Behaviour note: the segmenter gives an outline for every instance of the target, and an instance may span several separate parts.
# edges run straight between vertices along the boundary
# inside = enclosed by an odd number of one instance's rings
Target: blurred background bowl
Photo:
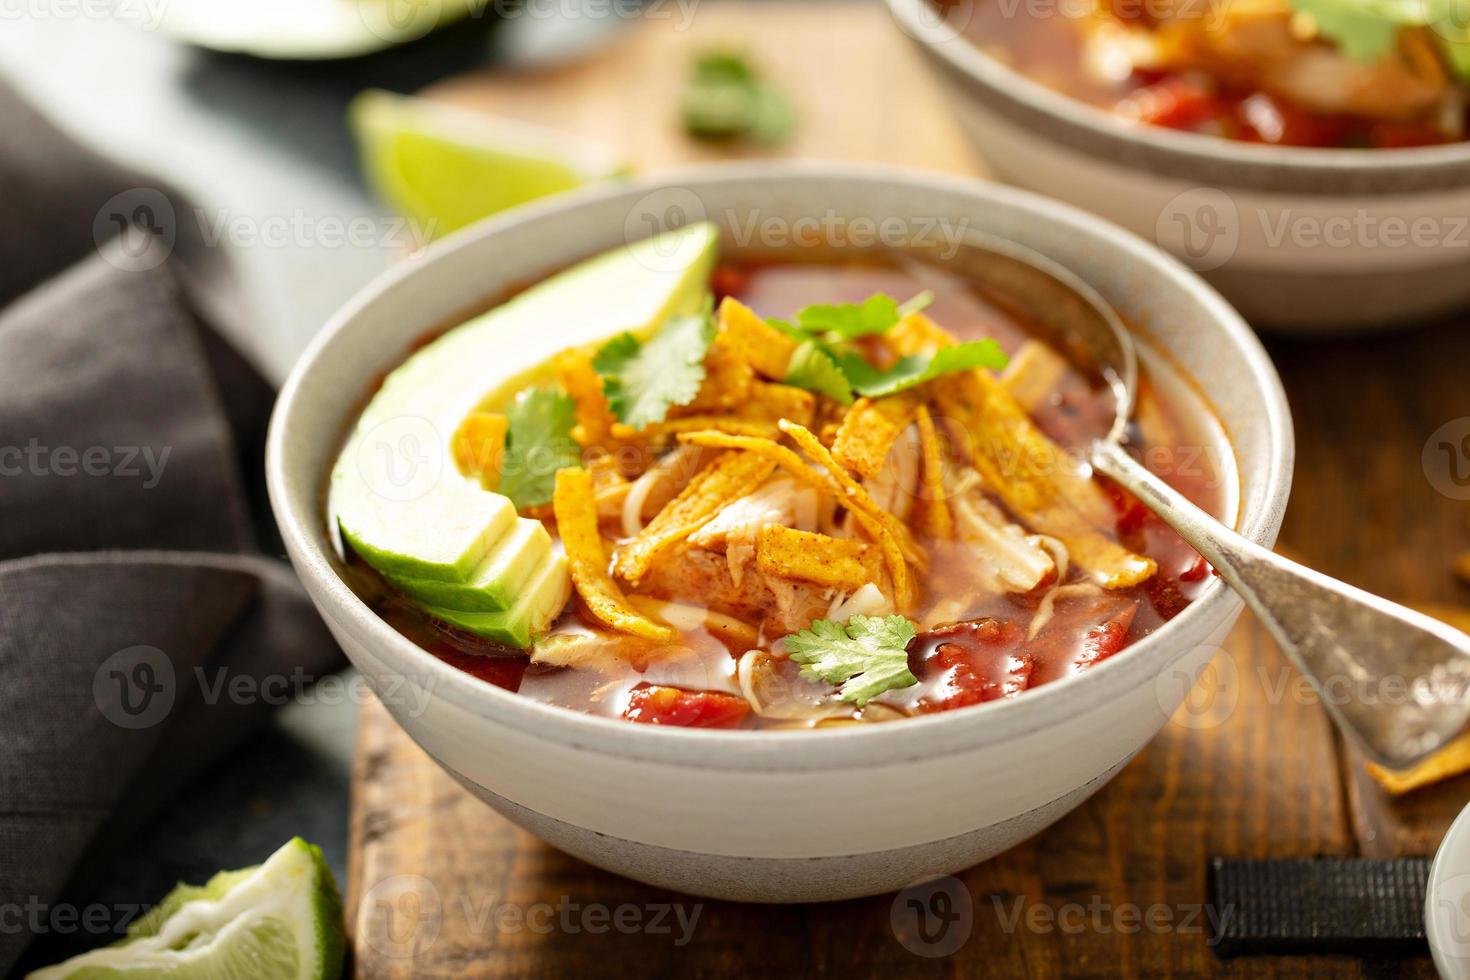
[[[1470,142],[1415,149],[1310,149],[1267,146],[1135,124],[1040,85],[977,48],[930,0],[886,0],[894,20],[936,70],[965,131],[999,177],[1102,215],[1165,248],[1216,286],[1255,326],[1303,332],[1348,331],[1404,325],[1470,304]]]

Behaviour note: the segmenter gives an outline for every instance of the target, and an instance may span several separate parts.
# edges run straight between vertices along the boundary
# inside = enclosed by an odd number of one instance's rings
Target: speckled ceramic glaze
[[[1351,150],[1272,147],[1126,123],[1105,112],[1042,86],[986,55],[934,11],[931,0],[886,0],[897,26],[918,45],[942,80],[951,105],[977,149],[1003,179],[1091,210],[1161,245],[1209,280],[1255,325],[1298,331],[1342,331],[1403,325],[1470,304],[1470,143],[1404,150]]]
[[[1276,374],[1253,335],[1230,307],[1190,272],[1142,241],[1082,212],[1011,189],[926,174],[825,164],[722,165],[558,198],[472,227],[394,269],[343,309],[312,344],[282,391],[271,428],[267,462],[271,497],[292,560],[330,628],[407,732],[450,773],[499,812],[572,854],[628,876],[700,895],[770,902],[835,899],[896,889],[927,875],[955,871],[993,855],[1046,827],[1097,789],[1165,723],[1242,608],[1219,582],[1158,632],[1081,676],[1052,683],[1014,700],[900,722],[809,732],[698,731],[629,724],[550,707],[490,686],[442,663],[392,631],[347,587],[327,533],[322,487],[346,428],[370,385],[430,327],[506,287],[675,223],[708,217],[721,227],[727,252],[753,242],[774,246],[783,230],[873,228],[918,235],[937,221],[1013,239],[1072,268],[1136,321],[1208,392],[1233,442],[1242,476],[1239,527],[1256,542],[1272,543],[1286,502],[1293,452],[1289,415]]]

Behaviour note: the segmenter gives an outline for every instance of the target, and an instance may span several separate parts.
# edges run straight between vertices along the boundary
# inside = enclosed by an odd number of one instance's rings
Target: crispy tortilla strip
[[[651,424],[641,431],[641,435],[648,438],[684,432],[714,430],[740,435],[763,437],[774,437],[779,435],[779,430],[774,420],[747,419],[731,415],[713,415],[702,414],[685,416]],[[621,422],[613,426],[613,437],[633,437],[639,434]]]
[[[927,407],[921,404],[916,407],[916,419],[920,445],[920,483],[917,501],[920,528],[932,539],[947,540],[953,537],[954,526],[945,484],[943,455],[937,431]]]
[[[736,408],[745,400],[755,379],[755,371],[742,351],[736,346],[728,335],[717,334],[705,358],[705,379],[695,398],[686,406],[674,410],[674,414],[695,414]]]
[[[926,558],[903,524],[887,511],[877,505],[870,495],[833,459],[831,454],[810,431],[794,423],[783,421],[780,427],[810,459],[824,467],[841,489],[838,498],[851,512],[864,514],[882,530],[878,542],[884,553],[885,564],[893,581],[895,602],[899,611],[908,610],[915,597],[913,585],[907,566],[909,559],[921,564]]]
[[[766,457],[794,476],[825,494],[842,501],[850,501],[848,489],[837,477],[816,468],[787,447],[766,439],[728,435],[717,431],[680,434],[680,442],[711,448],[741,449]],[[907,597],[912,598],[910,581],[902,547],[887,523],[867,511],[849,505],[850,511],[873,541],[878,542],[896,595],[901,581]],[[866,498],[866,493],[848,478],[848,483]]]
[[[1470,771],[1470,730],[1441,750],[1408,770],[1393,771],[1370,762],[1365,764],[1368,771],[1388,792],[1398,795]],[[1470,608],[1452,605],[1416,602],[1411,604],[1416,610],[1466,632],[1470,632]]]
[[[743,652],[757,646],[759,641],[758,632],[756,627],[732,616],[700,606],[663,600],[643,595],[631,595],[628,600],[639,610],[652,617],[668,623],[685,632],[707,631],[731,647]]]
[[[1011,394],[1028,412],[1033,411],[1047,399],[1057,388],[1067,371],[1067,362],[1049,345],[1036,339],[1027,339],[1011,359],[1001,378],[1001,382]]]
[[[864,478],[874,477],[881,471],[891,449],[901,433],[913,420],[918,402],[909,392],[877,399],[859,398],[848,411],[837,431],[831,449],[833,458],[851,471]]]
[[[620,516],[623,504],[633,484],[625,477],[615,456],[605,453],[586,460],[585,466],[591,476],[595,494],[599,519],[604,520],[615,519]]]
[[[607,572],[607,555],[599,532],[597,507],[591,474],[580,468],[564,468],[556,472],[553,506],[559,533],[567,557],[573,584],[590,611],[599,621],[616,630],[652,640],[665,641],[673,639],[674,631],[643,616],[629,605],[625,596]]]
[[[1098,530],[1111,527],[1116,516],[1111,503],[1087,470],[1037,428],[1015,398],[986,371],[976,370],[942,377],[931,383],[940,414],[956,422],[968,437],[962,446],[986,484],[1029,528],[1062,540],[1076,563],[1094,573],[1100,583],[1109,589],[1128,588],[1150,578],[1158,568],[1152,559],[1133,554]],[[887,338],[899,354],[924,353],[954,343],[954,338],[921,313],[910,315],[889,331]]]
[[[871,546],[859,541],[797,530],[778,524],[771,524],[762,528],[757,539],[757,567],[763,574],[810,583],[847,592],[856,591],[875,577]]]
[[[508,417],[497,413],[473,412],[465,418],[452,438],[452,455],[460,472],[470,478],[477,478],[487,487],[493,488],[498,485],[503,460],[505,439],[508,428]]]
[[[1464,733],[1438,752],[1409,769],[1401,771],[1390,770],[1372,762],[1364,763],[1368,772],[1389,793],[1400,795],[1463,773],[1470,770],[1470,733]]]
[[[768,378],[778,381],[783,380],[796,345],[794,340],[767,324],[760,316],[732,297],[726,297],[721,303],[718,313],[719,329],[733,347],[756,371]]]
[[[727,504],[755,490],[775,469],[775,462],[756,453],[723,453],[697,474],[672,501],[668,503],[638,535],[617,550],[616,571],[622,579],[636,586],[646,575],[661,553],[688,537],[710,520]]]
[[[746,419],[775,422],[785,419],[807,426],[811,424],[815,415],[817,400],[813,392],[787,385],[756,381],[751,387],[748,398],[739,408],[737,415]]]
[[[591,354],[585,350],[567,349],[553,359],[553,368],[562,387],[576,404],[577,425],[572,434],[575,440],[585,448],[593,447],[611,449],[616,446],[610,432],[616,420],[603,393],[602,380],[593,366]]]

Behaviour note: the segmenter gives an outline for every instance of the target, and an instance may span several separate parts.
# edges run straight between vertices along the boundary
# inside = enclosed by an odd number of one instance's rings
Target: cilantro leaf
[[[787,368],[783,383],[819,393],[846,405],[851,404],[853,400],[850,382],[831,355],[814,341],[808,340],[800,344],[793,353]]]
[[[1462,0],[1289,0],[1293,9],[1310,16],[1321,36],[1334,44],[1352,59],[1367,62],[1379,61],[1392,53],[1400,30],[1407,27],[1430,27],[1451,68],[1462,78],[1470,74],[1470,32],[1466,31],[1463,12],[1456,7]]]
[[[839,366],[857,392],[868,397],[882,397],[900,392],[944,375],[978,368],[1003,369],[1009,358],[994,340],[986,339],[967,342],[940,349],[932,355],[912,355],[901,358],[886,370],[875,368],[856,353],[846,352],[839,355]]]
[[[796,320],[800,329],[812,334],[824,335],[831,339],[851,339],[884,332],[896,324],[901,317],[898,303],[885,294],[877,293],[858,304],[810,305],[797,313]]]
[[[519,510],[547,503],[552,499],[556,470],[581,464],[581,450],[570,434],[576,421],[574,400],[562,392],[541,388],[521,391],[505,413],[508,421],[505,449],[498,491],[508,497]]]
[[[844,626],[825,620],[814,621],[809,628],[787,637],[785,643],[791,659],[802,666],[803,678],[840,685],[840,697],[861,707],[886,690],[913,686],[918,681],[908,667],[907,645],[918,634],[915,624],[903,616],[872,617],[855,614]]]
[[[1349,0],[1291,0],[1291,5],[1296,10],[1310,15],[1322,36],[1328,39],[1352,59],[1367,62],[1376,61],[1388,54],[1395,44],[1400,24],[1395,18],[1373,11],[1369,5]]]
[[[704,358],[716,332],[713,320],[708,314],[678,316],[670,319],[656,335],[645,343],[626,333],[612,339],[601,348],[594,359],[594,368],[603,378],[603,389],[612,410],[619,420],[639,430],[664,420],[670,407],[689,403],[696,396],[705,377]]]
[[[696,59],[692,79],[683,96],[682,110],[685,129],[692,136],[711,139],[748,137],[765,145],[777,145],[788,137],[794,125],[795,115],[789,98],[778,88],[761,78],[749,61],[740,52],[716,51],[703,54]]]
[[[934,302],[935,294],[930,290],[925,289],[899,306],[900,318],[921,312]]]

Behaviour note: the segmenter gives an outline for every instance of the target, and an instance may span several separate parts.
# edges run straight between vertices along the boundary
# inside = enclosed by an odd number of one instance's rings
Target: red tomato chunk
[[[742,698],[720,692],[688,691],[670,687],[641,685],[632,690],[623,718],[634,722],[685,727],[720,728],[738,727],[749,713],[749,704]]]

